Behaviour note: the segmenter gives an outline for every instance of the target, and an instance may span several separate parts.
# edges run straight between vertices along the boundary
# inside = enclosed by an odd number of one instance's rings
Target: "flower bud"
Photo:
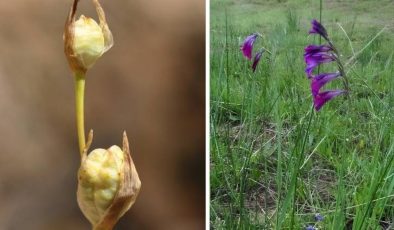
[[[79,0],[74,0],[73,4],[66,22],[64,35],[65,53],[71,68],[73,72],[78,72],[85,73],[88,69],[92,67],[99,57],[113,46],[113,39],[112,34],[108,27],[103,9],[97,0],[93,0],[100,21],[100,25],[93,19],[82,15],[76,22],[75,17],[78,1]]]
[[[83,14],[74,24],[74,36],[73,49],[75,54],[83,65],[88,69],[90,68],[103,53],[104,49],[104,37],[102,31],[100,27],[96,22],[96,21],[91,18],[85,17]]]
[[[141,187],[141,183],[130,155],[127,137],[124,132],[123,143],[123,150],[115,145],[106,150],[104,149],[96,149],[92,151],[87,155],[85,151],[83,156],[78,178],[78,189],[77,193],[78,203],[83,213],[95,229],[112,229],[120,217],[133,205]]]

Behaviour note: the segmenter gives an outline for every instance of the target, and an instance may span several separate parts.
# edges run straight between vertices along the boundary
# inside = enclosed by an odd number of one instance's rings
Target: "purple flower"
[[[320,222],[324,220],[324,215],[323,217],[320,213],[316,213],[315,216],[315,221]]]
[[[323,105],[329,101],[330,100],[337,96],[342,94],[346,92],[342,90],[329,90],[331,91],[326,91],[319,93],[315,95],[314,96],[314,106],[316,111],[319,111]]]
[[[250,35],[246,37],[246,38],[243,42],[241,46],[241,50],[242,50],[244,56],[250,60],[252,59],[252,55],[253,45],[258,36],[258,34],[256,33],[254,33]]]
[[[324,73],[316,76],[311,79],[311,91],[313,96],[316,96],[319,92],[322,87],[329,82],[336,78],[340,76],[340,73],[338,72],[334,73]]]
[[[337,62],[338,66],[343,66],[337,56],[338,55],[337,51],[328,37],[327,30],[315,19],[311,21],[312,27],[309,32],[309,34],[317,34],[321,36],[326,40],[328,44],[318,45],[309,45],[305,47],[304,52],[304,60],[306,64],[305,72],[307,76],[311,81],[310,87],[313,98],[313,102],[315,110],[318,111],[329,101],[335,97],[339,95],[343,94],[348,91],[346,86],[346,90],[331,90],[320,92],[321,88],[331,81],[341,76],[345,77],[345,73],[343,69],[339,69],[339,72],[329,73],[325,73],[319,74],[315,77],[313,74],[314,69],[321,64],[328,63],[333,61]],[[314,216],[316,221],[322,221],[324,217],[318,213]],[[313,229],[315,227],[309,226]]]
[[[313,19],[311,23],[312,24],[312,28],[310,29],[309,34],[318,34],[323,37],[327,40],[328,39],[328,35],[326,30],[323,25],[320,24],[317,20]]]
[[[257,67],[257,65],[259,62],[261,58],[261,57],[265,50],[263,48],[261,51],[257,52],[254,58],[252,66],[253,72],[255,72]]]
[[[331,51],[333,50],[331,46],[327,45],[309,45],[303,50],[305,51],[304,56],[308,56],[313,54],[325,52]]]
[[[308,78],[312,78],[312,75],[314,68],[318,66],[319,64],[326,63],[336,60],[336,57],[332,54],[324,52],[320,52],[318,53],[309,54],[304,55],[304,59],[307,66],[305,70],[306,74],[307,74]]]
[[[314,226],[310,225],[309,225],[304,229],[307,230],[316,230],[316,228]]]

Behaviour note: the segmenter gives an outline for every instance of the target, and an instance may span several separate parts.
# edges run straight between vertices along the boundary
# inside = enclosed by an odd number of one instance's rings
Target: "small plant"
[[[253,59],[252,58],[253,52],[253,47],[255,42],[258,37],[262,37],[262,35],[258,33],[253,33],[245,38],[245,39],[240,47],[241,50],[244,56],[249,60]],[[259,63],[263,53],[266,51],[269,53],[271,52],[266,49],[267,48],[262,47],[259,51],[255,53],[253,60],[252,67],[251,67],[254,73],[255,72],[258,64]]]
[[[79,0],[74,0],[65,25],[64,38],[65,53],[71,69],[74,75],[75,82],[76,114],[79,147],[81,158],[81,164],[78,175],[78,183],[77,200],[82,212],[92,225],[94,230],[111,230],[117,222],[134,203],[140,190],[141,184],[139,177],[132,159],[130,155],[129,145],[126,133],[125,131],[123,135],[123,149],[115,145],[107,149],[96,149],[87,154],[93,139],[93,130],[89,132],[87,142],[85,139],[84,116],[84,91],[86,75],[87,70],[91,68],[99,57],[111,48],[113,44],[113,39],[112,34],[108,27],[103,9],[97,0],[93,0],[99,19],[99,24],[91,18],[81,15],[79,19],[75,21],[75,16]]]

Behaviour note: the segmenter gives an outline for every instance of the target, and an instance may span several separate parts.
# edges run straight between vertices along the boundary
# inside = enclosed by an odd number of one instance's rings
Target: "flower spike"
[[[252,55],[253,57],[254,56],[251,68],[252,68],[252,71],[255,72],[258,64],[259,63],[263,53],[266,51],[270,54],[272,53],[267,49],[263,47],[256,53],[253,55],[253,47],[255,42],[258,37],[262,37],[262,35],[258,33],[253,33],[246,37],[242,43],[241,47],[240,45],[240,50],[242,51],[243,57],[244,55],[247,59],[252,60]]]
[[[317,34],[321,36],[326,40],[328,44],[318,45],[309,45],[304,48],[304,60],[306,64],[305,72],[307,76],[311,81],[310,83],[311,93],[312,94],[314,107],[316,111],[319,111],[323,105],[324,105],[330,100],[348,91],[348,87],[345,87],[345,90],[332,90],[320,92],[321,88],[333,80],[341,76],[345,79],[345,86],[347,86],[347,82],[345,76],[346,75],[343,69],[343,66],[339,58],[338,52],[329,38],[326,30],[321,23],[314,19],[311,23],[312,27],[309,32],[309,34]],[[338,71],[333,73],[323,73],[315,76],[313,74],[314,69],[320,65],[326,63],[333,62],[333,61],[337,62],[338,67]]]

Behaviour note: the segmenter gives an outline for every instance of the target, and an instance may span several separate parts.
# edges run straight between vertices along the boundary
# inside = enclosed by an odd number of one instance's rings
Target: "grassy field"
[[[351,58],[355,61],[345,67],[350,84],[350,98],[340,96],[327,103],[318,113],[313,110],[309,82],[304,72],[305,64],[303,59],[304,47],[309,44],[319,44],[318,36],[308,36],[311,19],[320,17],[320,3],[316,0],[211,0],[210,107],[210,145],[211,153],[210,172],[211,194],[210,223],[212,229],[305,229],[308,225],[320,229],[394,229],[394,79],[394,2],[386,0],[340,1],[322,1],[322,21],[345,62]],[[243,57],[239,47],[245,37],[254,32],[262,33],[263,38],[256,41],[256,48],[264,46],[271,54],[265,52],[255,74],[250,70],[251,62]],[[343,88],[341,79],[327,84],[328,89]],[[321,68],[324,73],[334,68],[329,64]],[[325,218],[321,221],[316,221],[314,216],[318,213]]]

